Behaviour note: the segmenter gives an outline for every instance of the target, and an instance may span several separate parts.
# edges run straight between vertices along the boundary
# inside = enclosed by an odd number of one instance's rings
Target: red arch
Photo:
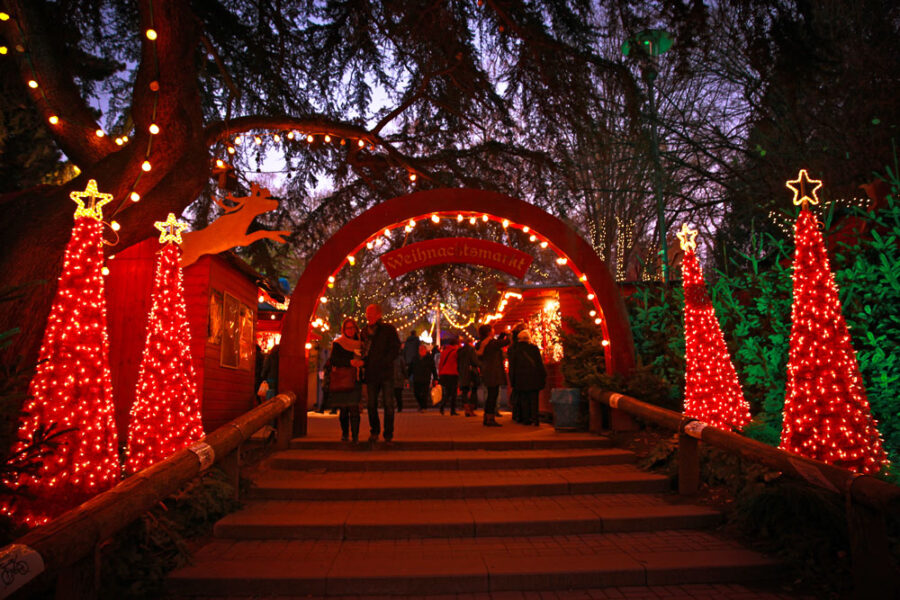
[[[391,199],[375,206],[350,221],[325,243],[309,262],[297,284],[283,322],[280,350],[279,387],[280,391],[293,390],[298,396],[298,412],[295,416],[295,435],[306,434],[306,406],[308,371],[305,346],[309,332],[309,325],[329,276],[333,274],[375,234],[405,221],[437,213],[478,213],[508,219],[520,226],[526,226],[549,242],[549,247],[572,263],[573,269],[585,279],[586,288],[595,295],[593,301],[603,317],[602,326],[604,337],[609,343],[606,348],[607,372],[626,373],[634,366],[634,347],[624,303],[617,287],[605,263],[577,233],[560,220],[532,204],[495,192],[470,189],[447,188],[416,192]]]

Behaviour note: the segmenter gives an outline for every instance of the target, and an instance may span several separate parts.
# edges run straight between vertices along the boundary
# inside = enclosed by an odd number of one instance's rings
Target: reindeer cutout
[[[183,240],[181,246],[183,253],[181,261],[182,268],[189,266],[205,254],[216,254],[235,247],[249,245],[258,240],[266,238],[282,243],[286,241],[285,237],[289,235],[290,231],[277,231],[259,230],[248,234],[247,230],[256,216],[275,209],[278,205],[278,201],[271,198],[269,190],[252,183],[250,196],[237,198],[230,194],[226,194],[226,200],[235,203],[231,205],[215,200],[218,205],[226,212],[202,230],[182,234]]]

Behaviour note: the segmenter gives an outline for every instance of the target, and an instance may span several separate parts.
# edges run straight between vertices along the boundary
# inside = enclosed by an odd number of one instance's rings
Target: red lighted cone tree
[[[174,214],[170,213],[166,221],[154,223],[161,232],[160,243],[164,244],[158,255],[151,307],[148,319],[146,340],[140,368],[135,402],[132,408],[128,437],[126,470],[136,472],[168,457],[204,436],[195,373],[191,360],[189,324],[187,320],[180,261],[182,252],[179,245],[184,224],[177,221]]]
[[[886,461],[886,454],[867,399],[856,357],[842,312],[838,292],[816,218],[806,205],[811,202],[817,204],[816,192],[822,185],[821,181],[809,179],[807,172],[801,169],[798,179],[787,182],[787,186],[794,191],[794,204],[802,207],[795,227],[792,320],[782,434],[780,448],[858,472],[871,474],[879,471]]]
[[[34,470],[20,473],[8,485],[20,493],[13,502],[3,503],[2,511],[32,527],[44,523],[114,485],[120,476],[114,406],[108,355],[107,321],[103,279],[102,206],[112,200],[112,195],[100,193],[95,180],[90,180],[84,192],[73,191],[70,196],[78,205],[71,237],[65,251],[62,273],[44,334],[39,356],[40,360],[29,388],[29,398],[24,405],[13,454],[30,446],[50,429],[71,430],[58,437],[59,444]]]
[[[750,420],[749,405],[744,397],[709,296],[696,254],[696,230],[690,230],[686,224],[677,235],[685,252],[683,260],[683,284],[685,296],[686,383],[684,407],[685,415],[727,431],[733,428],[740,429]]]

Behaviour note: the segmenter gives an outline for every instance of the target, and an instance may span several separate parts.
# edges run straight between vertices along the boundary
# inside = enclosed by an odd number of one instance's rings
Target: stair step
[[[500,437],[496,439],[396,439],[392,441],[390,451],[405,450],[426,450],[437,451],[460,450],[553,450],[589,448],[608,448],[613,446],[608,438],[589,434],[577,433],[570,433],[537,439],[525,437],[520,439]],[[354,448],[339,439],[339,431],[336,431],[335,439],[322,439],[296,438],[290,442],[290,448],[300,450],[337,450],[350,451]],[[385,449],[384,441],[383,440],[370,444],[365,440],[360,443],[359,449]],[[542,429],[554,434],[553,428],[544,426]],[[361,432],[361,438],[365,438],[367,434]],[[522,427],[525,432],[529,432],[528,428]]]
[[[667,497],[660,495],[608,494],[493,499],[345,501],[315,502],[280,501],[258,501],[220,520],[215,527],[215,535],[220,538],[245,539],[379,539],[445,537],[449,538],[554,535],[713,527],[721,523],[721,513],[705,507],[667,502]]]
[[[255,486],[248,493],[251,499],[290,500],[368,500],[445,499],[609,493],[653,493],[667,491],[671,485],[667,477],[641,471],[631,465],[599,465],[550,469],[454,470],[408,471],[364,471],[326,472],[271,469],[261,471],[253,477]]]
[[[362,541],[290,540],[272,542],[217,540],[198,550],[191,565],[175,570],[169,577],[169,590],[172,594],[209,596],[320,595],[382,594],[411,595],[514,591],[586,589],[613,586],[638,586],[728,582],[733,583],[766,581],[778,574],[778,562],[706,531],[677,530],[673,531],[520,538],[457,538]]]
[[[621,464],[634,462],[634,454],[630,451],[612,448],[594,448],[590,449],[550,450],[413,450],[397,452],[392,450],[382,450],[351,452],[336,450],[289,450],[277,453],[269,461],[271,468],[301,470],[356,471],[414,471],[437,470],[474,470],[516,468],[556,468],[595,465]]]

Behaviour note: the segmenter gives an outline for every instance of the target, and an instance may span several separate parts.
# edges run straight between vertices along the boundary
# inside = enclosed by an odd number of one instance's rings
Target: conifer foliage
[[[204,436],[195,372],[191,360],[189,327],[187,319],[181,266],[180,232],[186,227],[170,213],[167,221],[155,223],[156,227],[161,230],[160,242],[165,244],[158,254],[150,313],[148,319],[146,340],[139,373],[135,403],[131,410],[128,438],[126,471],[136,472],[170,456]]]
[[[686,384],[684,406],[685,415],[724,430],[741,429],[750,421],[749,406],[743,394],[705,283],[696,254],[695,230],[690,230],[685,223],[678,235],[685,253],[683,260],[683,282],[685,298],[684,326],[685,331]]]
[[[821,232],[814,214],[806,207],[809,202],[818,203],[816,192],[822,182],[810,179],[803,169],[797,179],[788,182],[788,187],[794,191],[794,203],[802,206],[795,228],[795,250],[793,268],[793,297],[786,395],[780,448],[858,472],[870,474],[879,471],[887,459],[875,420],[872,416],[855,353],[853,349]]]
[[[84,192],[72,192],[71,197],[78,205],[70,241],[66,247],[62,272],[40,349],[40,358],[20,420],[18,439],[12,453],[28,448],[52,430],[69,430],[57,438],[58,445],[36,470],[20,472],[7,485],[18,492],[15,503],[4,503],[2,510],[16,520],[32,526],[44,523],[114,485],[120,476],[114,406],[108,355],[107,320],[103,278],[102,206],[112,200],[112,195],[100,193],[94,180],[90,180]]]

